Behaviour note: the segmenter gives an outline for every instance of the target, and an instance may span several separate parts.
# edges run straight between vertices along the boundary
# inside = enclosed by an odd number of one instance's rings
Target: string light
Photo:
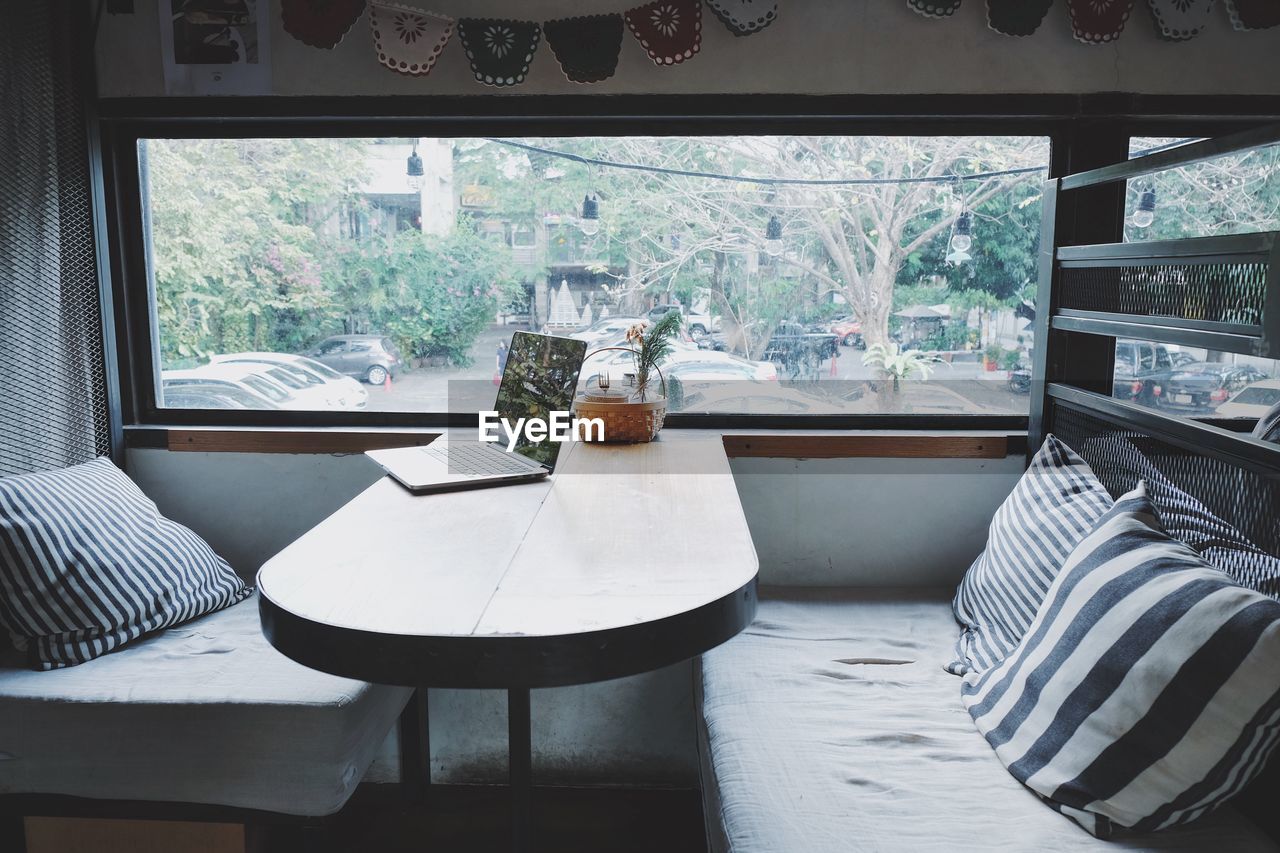
[[[1150,187],[1142,193],[1139,205],[1132,217],[1132,224],[1136,227],[1142,229],[1150,227],[1154,223],[1156,204],[1156,191]]]
[[[583,234],[587,236],[592,236],[598,233],[600,227],[599,216],[599,203],[598,198],[591,195],[584,196],[579,227]]]
[[[407,160],[406,179],[406,184],[409,189],[414,192],[419,192],[422,188],[425,182],[424,173],[424,167],[422,159],[417,152],[417,144],[415,141],[410,155]]]
[[[955,252],[968,252],[972,244],[972,214],[966,210],[959,215],[956,221],[953,235],[949,245]]]
[[[771,257],[777,257],[783,252],[783,230],[782,223],[776,215],[770,217],[766,227],[765,232],[764,251]]]

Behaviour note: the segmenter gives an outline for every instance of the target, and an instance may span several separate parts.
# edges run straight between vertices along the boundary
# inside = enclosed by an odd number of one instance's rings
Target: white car
[[[296,396],[309,402],[310,408],[322,410],[360,410],[367,406],[368,392],[360,381],[339,373],[321,362],[299,355],[268,352],[244,352],[211,357],[210,364],[242,363],[269,366],[268,375],[290,388]]]
[[[226,393],[234,395],[241,407],[263,409],[299,409],[298,399],[284,386],[267,376],[244,369],[245,365],[205,365],[194,369],[163,371],[161,377],[162,405],[169,405],[169,397],[185,400],[191,393],[203,389],[225,389]],[[185,402],[175,402],[174,407],[184,407],[192,404]]]
[[[778,375],[776,367],[769,362],[753,362],[728,353],[699,349],[693,344],[678,339],[672,341],[671,352],[658,366],[668,378],[679,378],[682,382],[721,381],[731,378],[762,381],[777,381]],[[629,352],[610,351],[593,354],[585,360],[580,374],[584,382],[600,374],[607,374],[611,386],[620,387],[628,373],[634,373],[634,358]],[[605,345],[628,347],[624,339]]]
[[[627,330],[633,325],[646,322],[642,318],[623,316],[600,318],[588,326],[572,333],[568,337],[587,342],[589,351],[606,341],[615,340],[624,335]]]
[[[273,368],[269,365],[253,363],[209,363],[193,369],[189,372],[197,377],[216,379],[240,383],[271,399],[282,409],[301,410],[314,410],[317,406],[315,401],[298,395],[290,385],[277,376],[270,374]]]
[[[1248,386],[1217,408],[1215,415],[1224,418],[1242,418],[1259,419],[1280,401],[1280,379],[1269,379],[1256,382]]]

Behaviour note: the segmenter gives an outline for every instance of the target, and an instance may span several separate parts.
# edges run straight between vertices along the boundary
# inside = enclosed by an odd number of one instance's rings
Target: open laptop
[[[562,443],[549,440],[531,442],[522,434],[511,452],[507,450],[507,433],[499,426],[497,444],[478,440],[441,437],[426,446],[369,451],[365,453],[415,495],[496,486],[542,479],[552,473]],[[513,424],[520,418],[540,418],[549,422],[551,411],[570,411],[586,349],[585,341],[521,332],[513,334],[495,405],[498,416]]]

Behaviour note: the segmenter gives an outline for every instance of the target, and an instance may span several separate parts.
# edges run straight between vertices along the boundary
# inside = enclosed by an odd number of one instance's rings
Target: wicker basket
[[[667,410],[666,385],[661,370],[655,366],[661,382],[662,397],[646,401],[631,401],[625,393],[601,391],[579,394],[574,400],[573,413],[575,417],[586,419],[598,418],[604,423],[603,438],[604,443],[640,443],[652,441],[662,428]],[[629,351],[621,347],[599,349],[589,355],[609,350]],[[591,431],[587,430],[585,434],[590,440]]]

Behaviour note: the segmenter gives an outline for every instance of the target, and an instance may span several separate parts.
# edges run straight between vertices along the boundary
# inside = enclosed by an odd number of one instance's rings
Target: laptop
[[[553,472],[562,442],[549,440],[531,441],[521,433],[509,452],[507,432],[500,426],[490,432],[499,436],[496,443],[442,436],[426,446],[367,451],[367,455],[385,469],[390,476],[416,495],[488,487],[543,479]],[[521,418],[540,418],[548,422],[552,411],[570,411],[587,345],[579,340],[516,331],[510,345],[495,406],[498,416],[513,425]]]

